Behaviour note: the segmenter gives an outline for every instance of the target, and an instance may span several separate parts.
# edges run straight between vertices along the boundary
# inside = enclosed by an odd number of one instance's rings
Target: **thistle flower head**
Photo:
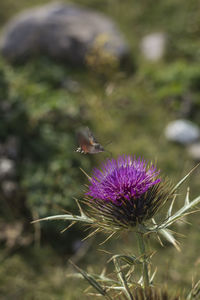
[[[91,180],[91,185],[89,186],[89,190],[87,194],[95,199],[100,199],[106,202],[111,202],[117,205],[122,205],[125,200],[125,202],[140,198],[148,189],[162,180],[158,177],[159,173],[153,165],[148,166],[144,160],[138,159],[133,159],[130,155],[125,157],[119,157],[118,160],[109,160],[102,166],[102,170],[95,169],[93,172],[93,176]]]
[[[131,156],[121,156],[117,159],[107,160],[101,167],[101,169],[94,169],[86,195],[86,202],[90,207],[89,213],[99,224],[106,225],[106,227],[113,225],[118,228],[124,227],[127,228],[142,223],[152,217],[162,203],[166,201],[169,193],[167,193],[164,187],[164,182],[161,180],[160,173],[152,163],[146,163],[142,158],[137,159]]]

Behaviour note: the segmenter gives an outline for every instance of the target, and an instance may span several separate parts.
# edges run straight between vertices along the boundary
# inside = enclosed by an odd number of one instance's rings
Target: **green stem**
[[[142,233],[137,233],[138,243],[139,250],[141,257],[142,255],[143,261],[143,272],[144,288],[149,287],[150,283],[149,283],[148,266],[146,253],[145,246],[144,237]]]

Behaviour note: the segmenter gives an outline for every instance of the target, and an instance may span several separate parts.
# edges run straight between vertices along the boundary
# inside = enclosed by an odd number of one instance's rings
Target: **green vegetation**
[[[81,198],[87,178],[80,172],[80,167],[90,174],[91,169],[109,156],[107,152],[93,156],[81,155],[74,152],[76,146],[75,131],[79,126],[86,125],[92,129],[103,146],[109,143],[106,147],[115,157],[120,154],[127,153],[143,156],[148,160],[156,160],[161,171],[176,182],[194,166],[194,162],[189,158],[185,148],[167,142],[163,133],[165,127],[168,122],[178,117],[184,116],[183,105],[185,97],[189,97],[192,107],[188,118],[200,125],[200,13],[198,1],[174,0],[160,1],[100,0],[80,0],[75,2],[102,11],[116,21],[130,44],[132,56],[132,63],[135,67],[134,73],[119,71],[102,78],[102,74],[96,74],[93,67],[86,70],[58,64],[45,57],[32,60],[23,65],[10,66],[0,57],[0,142],[4,143],[10,135],[17,137],[20,145],[16,162],[18,190],[12,198],[6,198],[0,190],[0,232],[4,232],[7,225],[15,227],[16,221],[22,225],[26,242],[22,243],[19,238],[10,246],[10,234],[0,240],[0,299],[70,299],[84,299],[81,292],[88,284],[69,279],[65,275],[72,271],[66,260],[72,255],[74,247],[86,234],[77,226],[63,234],[59,232],[66,226],[62,222],[42,223],[39,227],[29,224],[32,219],[62,212],[62,209],[77,211],[73,197]],[[172,292],[184,288],[189,289],[192,284],[192,278],[199,279],[200,252],[199,215],[192,215],[186,219],[193,225],[182,224],[186,238],[181,237],[181,254],[168,245],[163,249],[155,239],[155,249],[160,250],[154,256],[155,263],[158,267],[156,282],[167,284]],[[139,46],[142,36],[153,31],[165,31],[168,36],[168,46],[165,57],[159,62],[153,64],[146,61],[141,55]],[[100,272],[106,259],[97,249],[104,237],[100,236],[92,244],[78,264]],[[46,3],[48,1],[16,1],[0,0],[0,22],[2,26],[15,12],[34,5]],[[125,235],[123,239],[123,250],[120,241],[105,244],[101,248],[114,252],[127,252],[135,246],[134,237]],[[191,188],[191,196],[199,195],[199,169],[191,177],[183,189],[183,194],[179,196],[180,201],[184,198],[187,185]]]

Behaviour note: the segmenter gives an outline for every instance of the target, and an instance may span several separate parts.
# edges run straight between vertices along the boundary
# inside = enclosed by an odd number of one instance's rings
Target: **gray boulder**
[[[91,10],[80,7],[75,5],[54,3],[32,9],[27,10],[18,15],[7,24],[3,31],[0,43],[0,50],[3,56],[10,62],[23,60],[29,57],[40,54],[44,54],[62,61],[68,61],[79,65],[84,63],[86,55],[94,48],[97,42],[102,41],[100,45],[102,50],[120,60],[128,56],[129,52],[129,48],[123,37],[112,20],[104,15]]]
[[[152,61],[157,61],[163,58],[164,55],[166,50],[167,38],[166,34],[161,32],[157,32],[149,34],[145,36],[144,36],[141,42],[141,51],[143,55],[147,60]]]
[[[169,123],[166,128],[165,131],[165,135],[168,140],[176,142],[182,144],[190,144],[196,141],[200,136],[200,131],[199,127],[195,124],[187,120],[183,119],[179,119]]]
[[[193,160],[200,162],[200,142],[198,142],[193,144],[189,146],[188,145],[187,151],[188,149],[188,153]]]
[[[14,176],[15,174],[15,165],[13,160],[8,159],[4,157],[5,158],[0,158],[0,179],[3,180],[5,178],[9,178]]]

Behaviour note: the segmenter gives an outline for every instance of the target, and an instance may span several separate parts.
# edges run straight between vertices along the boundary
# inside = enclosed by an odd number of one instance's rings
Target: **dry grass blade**
[[[150,280],[150,284],[153,285],[153,281],[157,272],[157,267],[151,276]]]
[[[85,176],[86,174],[86,176],[89,180],[90,181],[91,181],[91,177],[81,168],[79,169],[82,171]]]
[[[104,241],[99,244],[99,245],[103,245],[104,244],[113,236],[115,236],[113,235],[117,233],[116,232],[112,232]]]
[[[186,299],[187,300],[196,300],[200,299],[200,279],[192,288],[189,294]]]
[[[96,233],[100,231],[100,229],[98,228],[92,232],[84,238],[81,240],[84,241],[89,238],[96,234]]]
[[[200,164],[199,162],[191,171],[186,174],[187,175],[183,177],[176,185],[177,186],[174,186],[173,190],[172,188],[172,193],[176,191],[181,185],[181,184],[185,182],[185,181],[191,174],[196,168],[197,170],[197,168]]]
[[[63,233],[73,226],[74,225],[77,223],[74,221],[72,223],[67,226],[67,227],[62,230],[61,231],[60,233],[62,234]]]
[[[172,213],[173,206],[177,195],[173,195],[175,196],[173,198],[171,204],[168,210],[166,218],[167,216],[167,218],[171,217]]]
[[[188,186],[185,200],[185,205],[187,205],[191,202],[190,201],[189,197],[190,189]]]
[[[75,200],[81,215],[81,216],[85,216],[85,213],[84,213],[78,200],[79,199],[74,198],[74,200]]]
[[[134,300],[132,295],[129,289],[128,284],[124,275],[121,270],[120,266],[117,259],[115,257],[114,262],[115,267],[117,274],[117,275],[124,289],[124,292],[128,300]]]
[[[107,299],[112,300],[105,290],[94,278],[94,277],[83,270],[76,265],[70,260],[69,261],[78,272],[88,281],[90,285],[96,289],[99,293]]]
[[[178,247],[178,243],[174,237],[169,230],[165,229],[161,229],[160,231],[159,229],[159,233],[163,235],[167,241],[168,241],[172,244],[173,244],[176,249],[180,252],[181,250],[179,246]]]
[[[200,203],[200,196],[199,196],[192,201],[188,203],[189,202],[185,202],[184,206],[175,213],[169,218],[168,219],[163,225],[162,227],[164,228],[165,226],[165,228],[169,226],[177,220],[181,218],[190,212],[186,212],[190,209]]]
[[[142,263],[139,258],[136,257],[132,255],[132,256],[127,255],[123,255],[117,254],[119,255],[115,255],[110,258],[108,262],[109,262],[115,259],[120,259],[127,263],[127,264],[132,265],[140,264]]]

